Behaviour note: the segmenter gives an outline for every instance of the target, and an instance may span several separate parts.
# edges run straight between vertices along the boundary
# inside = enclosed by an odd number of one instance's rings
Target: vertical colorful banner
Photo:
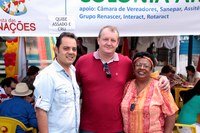
[[[6,73],[6,77],[16,77],[17,69],[16,71],[17,66],[16,68],[16,62],[18,50],[19,41],[19,37],[14,38],[16,39],[11,40],[7,40],[6,43],[7,48],[4,55],[5,69]]]

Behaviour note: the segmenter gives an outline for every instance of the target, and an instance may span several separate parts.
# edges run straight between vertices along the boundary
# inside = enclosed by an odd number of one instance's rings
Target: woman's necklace
[[[139,93],[145,88],[148,83],[149,83],[150,79],[147,79],[149,80],[144,83],[140,82],[140,83],[139,85],[136,79],[135,82],[137,94],[134,98],[134,100],[131,104],[130,107],[130,111],[134,111],[137,101]]]
[[[145,83],[139,82],[137,80],[135,81],[137,93],[137,95],[146,87],[150,80],[149,78]]]

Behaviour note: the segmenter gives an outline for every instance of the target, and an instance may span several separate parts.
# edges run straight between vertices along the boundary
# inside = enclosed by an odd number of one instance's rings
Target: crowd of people
[[[26,126],[38,128],[39,133],[119,133],[160,132],[171,133],[173,129],[175,121],[175,115],[178,109],[170,92],[170,84],[166,76],[157,75],[151,76],[155,66],[155,60],[149,52],[137,52],[132,60],[128,57],[117,53],[116,50],[119,46],[120,38],[119,32],[117,28],[113,26],[105,26],[100,29],[97,40],[99,48],[95,51],[87,54],[87,49],[82,44],[82,38],[77,38],[74,33],[66,32],[61,33],[57,40],[55,47],[55,53],[56,57],[52,63],[42,70],[32,65],[27,72],[27,76],[19,83],[14,78],[8,78],[1,82],[0,97],[0,116],[5,116],[15,118],[23,122]],[[22,131],[19,127],[17,133]],[[13,110],[17,107],[17,110]]]
[[[38,127],[35,109],[34,110],[34,105],[35,101],[33,95],[34,88],[33,86],[34,78],[38,73],[40,69],[36,66],[30,66],[27,71],[27,75],[22,81],[18,82],[19,81],[12,77],[7,77],[1,81],[0,86],[1,84],[0,91],[0,116],[2,116],[14,118],[22,122],[25,126],[29,127],[33,127],[37,129]],[[18,127],[17,126],[16,133],[25,133],[25,132],[22,128]]]
[[[15,86],[17,87],[11,91],[12,96],[14,96],[10,99],[5,101],[0,104],[0,116],[2,116],[14,118],[22,122],[25,126],[30,127],[38,128],[37,120],[34,107],[29,103],[31,102],[30,99],[32,99],[30,95],[31,95],[33,91],[29,89],[26,83],[19,83]],[[16,132],[17,133],[25,133],[25,131],[19,127],[17,127]]]

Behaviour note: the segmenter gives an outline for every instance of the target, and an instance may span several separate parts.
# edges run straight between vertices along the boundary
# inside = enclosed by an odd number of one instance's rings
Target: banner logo
[[[0,2],[0,6],[2,10],[8,14],[15,16],[19,16],[25,14],[27,11],[27,9],[25,5],[25,0],[1,0]]]

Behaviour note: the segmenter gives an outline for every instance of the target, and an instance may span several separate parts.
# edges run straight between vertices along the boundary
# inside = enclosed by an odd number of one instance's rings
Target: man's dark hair
[[[63,32],[63,34],[62,32],[58,38],[57,37],[56,47],[59,48],[59,46],[60,46],[62,42],[62,38],[65,37],[67,37],[75,39],[77,42],[77,39],[75,35],[75,34],[68,32]]]
[[[186,68],[186,70],[190,71],[194,73],[195,73],[195,69],[193,65],[188,65]]]
[[[174,70],[172,66],[168,64],[168,65],[163,66],[161,70],[161,73],[164,74],[171,72],[174,73]]]
[[[36,66],[30,66],[27,71],[27,76],[31,76],[37,74],[39,72],[40,68]]]
[[[76,39],[82,41],[84,40],[80,37],[79,37]]]
[[[11,83],[13,82],[17,84],[19,82],[14,78],[10,77],[6,77],[8,78],[3,79],[0,84],[1,84],[1,86],[3,89],[6,85],[6,87],[10,87]]]

